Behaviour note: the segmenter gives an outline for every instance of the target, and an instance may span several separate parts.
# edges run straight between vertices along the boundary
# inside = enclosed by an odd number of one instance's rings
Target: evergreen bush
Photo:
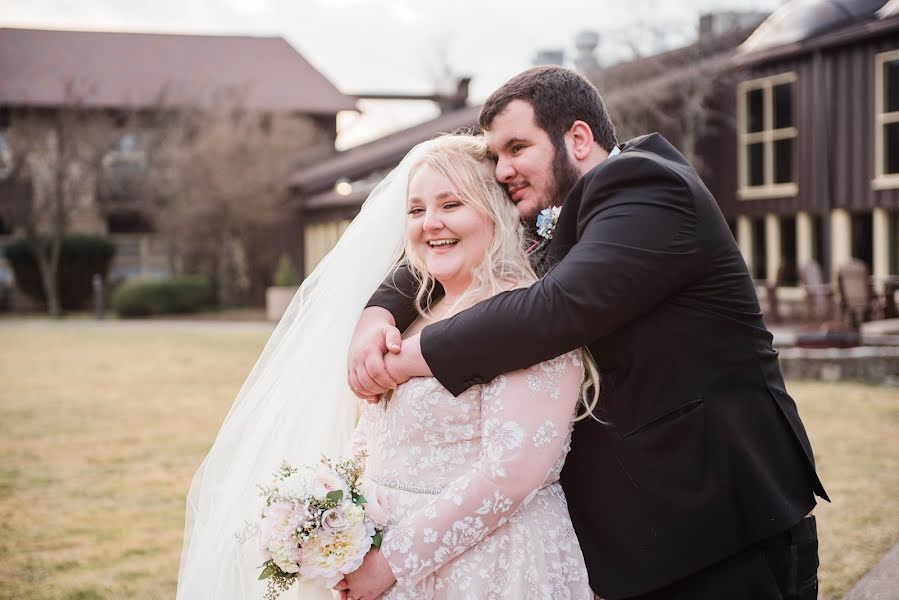
[[[214,291],[210,282],[204,275],[179,278],[156,280],[142,280],[138,279],[126,281],[115,292],[112,303],[114,309],[119,316],[125,318],[142,317],[163,314],[193,313],[210,307],[214,304]]]
[[[288,255],[285,254],[280,257],[274,276],[274,286],[293,287],[299,285],[298,277],[294,268],[291,260]]]
[[[98,273],[105,281],[115,253],[115,244],[106,238],[86,235],[72,235],[64,238],[61,242],[57,281],[62,310],[78,310],[89,306],[93,295],[93,276]],[[4,249],[6,257],[13,271],[17,287],[38,303],[46,304],[46,297],[36,257],[30,244],[24,239],[16,239],[7,244]],[[49,240],[41,240],[45,252],[49,253]]]

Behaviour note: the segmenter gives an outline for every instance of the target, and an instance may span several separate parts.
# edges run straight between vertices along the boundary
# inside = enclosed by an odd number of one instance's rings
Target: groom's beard
[[[581,176],[575,165],[571,161],[564,149],[555,149],[551,167],[551,176],[548,182],[545,199],[540,209],[532,215],[528,215],[525,219],[528,228],[532,233],[536,233],[536,218],[541,209],[556,206],[560,206]]]

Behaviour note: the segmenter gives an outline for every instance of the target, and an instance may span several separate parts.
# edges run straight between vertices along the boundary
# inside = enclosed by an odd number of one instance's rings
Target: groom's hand
[[[364,310],[354,331],[348,353],[348,385],[357,396],[372,402],[377,402],[381,394],[396,387],[398,382],[391,378],[385,366],[384,356],[388,351],[395,353],[400,351],[402,344],[400,331],[395,327],[395,320],[390,312],[380,307],[369,307]]]

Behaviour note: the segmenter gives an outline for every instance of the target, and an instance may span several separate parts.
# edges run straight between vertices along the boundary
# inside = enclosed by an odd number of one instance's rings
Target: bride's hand
[[[396,387],[398,382],[391,378],[385,366],[384,359],[385,353],[398,353],[402,346],[401,336],[390,313],[381,307],[371,307],[364,310],[353,334],[348,353],[348,385],[357,396],[371,402],[377,402],[381,394]]]
[[[375,600],[384,594],[396,581],[389,564],[385,557],[375,547],[368,551],[359,568],[351,573],[345,575],[347,597],[356,600]]]
[[[404,383],[413,377],[426,377],[432,375],[431,371],[422,355],[420,345],[420,334],[408,338],[403,341],[401,351],[395,354],[391,352],[384,357],[384,362],[387,373],[398,385]]]
[[[335,600],[347,600],[349,597],[349,587],[345,579],[341,579],[332,589],[332,595]]]

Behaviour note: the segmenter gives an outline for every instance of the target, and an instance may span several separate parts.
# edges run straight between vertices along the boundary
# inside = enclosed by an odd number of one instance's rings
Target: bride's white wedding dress
[[[472,387],[456,398],[434,378],[415,378],[397,388],[387,402],[364,406],[354,439],[355,448],[367,450],[365,496],[384,511],[388,522],[381,550],[399,581],[382,597],[386,600],[459,599],[592,599],[586,569],[558,479],[570,442],[571,424],[584,374],[578,353],[570,353],[532,367],[504,375],[485,385]]]
[[[384,599],[421,598],[591,598],[584,563],[557,479],[566,452],[583,369],[575,353],[501,377],[487,385],[473,387],[456,399],[433,378],[413,379],[397,389],[387,404],[364,407],[355,440],[368,450],[369,495],[383,502],[390,521],[382,547],[399,580]],[[417,146],[375,189],[337,245],[304,282],[239,393],[208,454],[194,477],[187,499],[184,540],[177,592],[177,600],[244,600],[263,597],[266,582],[258,581],[260,556],[253,541],[239,542],[234,537],[259,518],[261,504],[257,484],[267,482],[284,459],[295,465],[315,464],[323,453],[335,457],[346,451],[356,423],[356,399],[346,386],[346,356],[353,330],[367,301],[402,256],[406,216],[406,188],[411,168],[438,140]],[[331,599],[328,590],[299,581],[282,599]]]

